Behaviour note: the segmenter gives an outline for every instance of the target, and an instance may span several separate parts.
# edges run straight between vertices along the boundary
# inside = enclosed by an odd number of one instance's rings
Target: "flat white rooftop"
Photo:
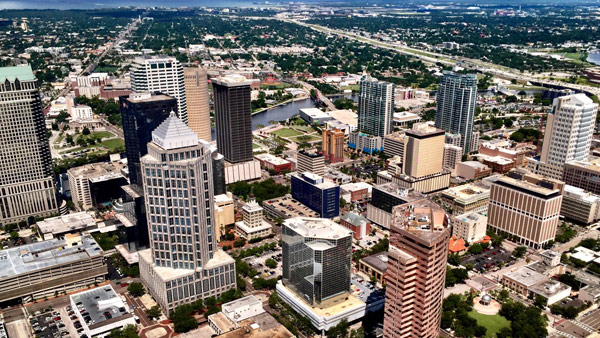
[[[338,239],[350,236],[352,236],[353,232],[346,228],[329,219],[321,218],[314,218],[294,217],[296,218],[291,218],[284,221],[284,226],[291,229],[303,237],[329,239]]]

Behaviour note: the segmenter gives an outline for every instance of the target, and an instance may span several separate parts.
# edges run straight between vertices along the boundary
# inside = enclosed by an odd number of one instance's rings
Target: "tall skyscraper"
[[[506,235],[517,236],[516,242],[537,249],[541,248],[545,244],[554,240],[559,220],[564,188],[564,182],[547,178],[521,170],[513,170],[507,176],[497,179],[491,186],[488,209],[488,229]]]
[[[328,219],[297,218],[285,219],[282,230],[282,253],[283,285],[297,294],[299,298],[314,306],[325,307],[336,299],[343,299],[349,294],[352,250],[352,231]]]
[[[436,115],[435,126],[448,132],[461,135],[460,145],[463,149],[463,153],[467,154],[476,149],[472,149],[473,125],[477,91],[477,77],[473,74],[459,74],[449,71],[444,71],[438,88],[437,97],[437,111]]]
[[[25,220],[31,217],[52,215],[58,212],[58,206],[53,175],[51,154],[42,108],[41,98],[37,81],[30,66],[0,67],[0,211],[0,224],[4,225]]]
[[[152,139],[152,131],[158,127],[169,115],[171,111],[177,111],[177,100],[173,97],[158,93],[154,94],[146,93],[133,93],[127,96],[122,96],[119,98],[121,109],[122,122],[130,180],[131,184],[142,184],[141,176],[140,161],[141,157],[147,154],[147,145]]]
[[[185,89],[188,111],[188,124],[193,131],[197,134],[199,138],[211,142],[211,128],[208,87],[207,76],[206,70],[199,67],[184,68]]]
[[[344,161],[344,143],[345,133],[339,129],[332,129],[328,130],[323,130],[322,135],[322,142],[323,156],[328,160],[333,163],[342,162]]]
[[[305,172],[301,174],[293,174],[291,178],[291,190],[293,198],[317,212],[324,218],[331,218],[339,216],[340,187],[333,182],[324,180],[321,176],[316,175],[309,172]]]
[[[375,78],[364,75],[360,82],[358,121],[358,131],[372,135],[382,137],[394,131],[392,127],[394,108],[394,95],[395,85],[387,82],[379,81]]]
[[[543,146],[539,166],[537,173],[555,179],[562,180],[565,163],[572,161],[587,161],[590,152],[590,148],[598,110],[598,105],[583,93],[559,97],[554,99],[552,110],[547,116],[546,127],[544,135]]]
[[[148,224],[150,233],[150,249],[139,251],[140,269],[141,279],[157,302],[167,313],[179,305],[192,302],[197,299],[216,296],[236,286],[235,269],[234,260],[217,246],[212,175],[212,157],[211,150],[200,142],[196,134],[172,113],[152,134],[152,142],[148,144],[148,154],[141,159]]]
[[[385,277],[386,289],[386,295],[384,315],[384,338],[424,337],[431,338],[439,336],[439,326],[441,318],[441,309],[445,279],[449,237],[450,233],[445,212],[441,207],[426,199],[422,199],[394,207],[394,217],[393,223],[390,233],[390,242],[387,268]]]
[[[250,96],[251,90],[251,82],[241,75],[230,75],[212,80],[214,97],[216,134],[217,146],[218,150],[225,158],[226,162],[233,163],[253,161],[251,119],[251,100]]]
[[[177,59],[173,57],[163,56],[145,56],[135,58],[130,73],[132,90],[139,93],[148,92],[160,92],[174,97],[177,101],[177,115],[186,123],[188,123],[186,96],[184,74],[183,68]]]

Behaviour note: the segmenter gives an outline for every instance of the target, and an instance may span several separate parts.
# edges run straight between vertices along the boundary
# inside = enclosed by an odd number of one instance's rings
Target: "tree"
[[[15,240],[19,238],[19,233],[15,231],[11,231],[13,232],[10,232],[10,235],[11,239]]]
[[[513,121],[510,119],[505,119],[504,118],[503,123],[506,128],[509,128],[513,126]]]
[[[205,309],[203,301],[200,297],[199,299],[198,299],[192,303],[193,309],[199,312],[200,312]]]
[[[118,328],[111,330],[108,336],[110,338],[139,338],[139,336],[137,333],[137,329],[135,325],[127,325],[126,327],[122,329]]]
[[[159,306],[158,305],[154,305],[153,307],[146,311],[146,313],[150,319],[152,319],[159,318],[161,315],[161,310]]]
[[[513,251],[512,255],[516,257],[517,258],[522,258],[525,254],[527,250],[528,249],[524,246],[520,246],[516,248]]]
[[[534,302],[533,304],[539,308],[542,309],[547,305],[547,298],[544,297],[540,295],[536,295],[535,299],[534,297]]]
[[[145,292],[144,288],[142,284],[138,282],[132,282],[128,287],[127,289],[130,294],[134,297],[139,297],[145,294]]]
[[[347,319],[343,318],[336,326],[330,328],[327,332],[327,338],[346,338],[348,334],[349,326]]]
[[[481,244],[477,243],[474,243],[469,247],[468,252],[472,254],[479,254],[483,252],[483,248],[482,248]]]
[[[277,267],[278,263],[274,260],[270,258],[266,260],[265,263],[266,266],[272,269],[275,269]]]
[[[91,132],[90,131],[88,127],[84,127],[82,131],[82,134],[85,135],[90,135]]]
[[[461,263],[460,255],[458,254],[449,254],[448,257],[448,263],[455,266],[459,266]]]

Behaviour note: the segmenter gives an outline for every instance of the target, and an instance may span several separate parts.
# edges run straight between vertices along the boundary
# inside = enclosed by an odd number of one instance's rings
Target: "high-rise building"
[[[45,124],[39,87],[36,79],[30,66],[0,67],[0,155],[0,221],[2,225],[23,221],[31,217],[46,216],[58,213],[58,208],[50,148]]]
[[[343,162],[344,160],[344,143],[345,133],[339,129],[333,129],[331,130],[323,130],[322,137],[322,144],[323,154],[326,160],[328,160],[332,163]]]
[[[324,218],[331,218],[339,216],[340,187],[331,181],[326,181],[323,177],[307,172],[300,174],[293,174],[291,180],[291,187],[292,197],[301,203],[307,206],[314,211],[319,213]]]
[[[148,154],[141,159],[148,227],[150,232],[150,249],[139,251],[140,276],[150,293],[161,307],[167,313],[180,305],[190,303],[197,299],[216,296],[236,286],[235,267],[234,260],[217,246],[217,235],[212,178],[212,151],[199,141],[198,136],[172,113],[152,134],[152,142],[148,144]]]
[[[243,218],[241,222],[236,222],[236,233],[240,236],[249,240],[250,240],[267,236],[271,234],[272,226],[263,219],[263,209],[256,201],[256,200],[252,194],[249,201],[242,208],[242,216]]]
[[[360,82],[360,88],[358,108],[358,131],[372,135],[382,137],[392,132],[393,128],[394,99],[395,85],[391,83],[380,81],[375,78],[364,75]]]
[[[122,96],[119,98],[121,110],[122,123],[130,181],[131,184],[142,184],[141,178],[140,159],[147,154],[147,145],[152,139],[152,131],[158,127],[169,115],[171,111],[177,111],[177,100],[173,97],[158,93],[154,94],[148,93],[133,93],[127,96]]]
[[[285,220],[282,229],[282,270],[283,278],[277,283],[277,294],[296,311],[310,320],[314,327],[322,333],[344,320],[351,322],[363,317],[366,310],[366,304],[350,292],[351,279],[352,231],[328,219],[297,217]]]
[[[219,152],[224,155],[226,162],[233,163],[248,162],[253,160],[251,121],[251,81],[240,75],[229,75],[229,76],[213,79],[212,81],[214,97],[215,117],[217,147]]]
[[[385,155],[390,157],[399,156],[403,162],[407,138],[403,132],[396,132],[386,135],[383,141],[383,146]]]
[[[449,236],[450,232],[447,223],[447,217],[443,209],[425,198],[414,202],[403,204],[394,208],[394,219],[390,234],[390,242],[385,280],[386,288],[386,297],[384,315],[384,337],[389,338],[420,337],[438,337],[445,280]]]
[[[334,298],[344,298],[349,293],[352,249],[352,232],[344,227],[328,219],[298,218],[292,218],[284,221],[282,232],[282,251],[283,285],[292,290],[311,305],[320,304]]]
[[[450,144],[444,144],[443,161],[443,169],[451,172],[455,171],[457,164],[461,162],[462,154],[462,147],[454,146]]]
[[[472,149],[473,125],[477,91],[477,77],[473,74],[459,74],[449,71],[444,71],[438,88],[437,97],[437,111],[436,115],[435,126],[448,132],[461,135],[461,146],[465,155],[476,149]]]
[[[447,188],[449,186],[450,172],[444,170],[443,166],[444,160],[444,147],[445,135],[444,131],[433,127],[425,123],[418,123],[413,125],[412,129],[405,132],[407,139],[404,154],[403,166],[401,175],[394,175],[393,181],[407,188],[413,188],[417,191],[427,193]]]
[[[210,142],[212,138],[211,135],[211,126],[207,74],[206,70],[199,67],[184,68],[184,76],[185,90],[188,109],[188,124],[193,131],[197,134],[199,138]]]
[[[598,110],[598,105],[583,93],[559,97],[554,99],[552,110],[547,116],[546,127],[544,135],[543,146],[539,166],[537,173],[554,179],[562,180],[565,163],[572,161],[587,161],[590,152],[590,148]]]
[[[516,242],[537,249],[550,241],[554,240],[559,220],[562,202],[564,186],[564,182],[546,178],[520,170],[513,170],[507,176],[498,178],[491,187],[488,210],[488,229],[502,234],[516,236]]]
[[[186,97],[184,74],[184,69],[176,58],[167,56],[148,56],[135,58],[130,72],[132,90],[139,93],[152,92],[160,92],[174,97],[177,101],[177,110],[174,110],[182,120],[186,123],[188,122]]]
[[[325,173],[325,159],[323,154],[317,152],[316,150],[312,149],[310,150],[302,149],[297,152],[297,158],[296,171],[299,173],[309,172],[322,177]]]

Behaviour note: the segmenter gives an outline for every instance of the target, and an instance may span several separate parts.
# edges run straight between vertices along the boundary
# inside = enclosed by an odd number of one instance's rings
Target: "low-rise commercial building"
[[[457,163],[456,170],[456,175],[463,178],[467,180],[476,180],[488,176],[492,173],[492,169],[486,165],[482,163],[475,161],[465,161],[463,162]]]
[[[71,196],[77,210],[86,210],[94,207],[102,203],[109,202],[121,197],[121,192],[120,187],[128,184],[127,180],[124,174],[127,166],[119,162],[115,162],[103,163],[93,163],[78,167],[72,168],[67,171],[71,192]]]
[[[330,115],[317,108],[304,108],[299,110],[300,117],[310,125],[322,125],[326,122],[333,119]]]
[[[344,184],[340,186],[341,197],[347,202],[363,202],[370,199],[372,191],[372,185],[365,182],[357,182],[355,183],[350,183]]]
[[[600,219],[600,196],[595,195],[580,188],[568,185],[565,185],[560,214],[570,220],[583,224],[590,224]]]
[[[291,171],[291,166],[292,168],[291,162],[285,159],[270,154],[264,153],[266,154],[259,154],[254,156],[260,163],[263,168],[267,170],[271,170],[277,173],[280,173],[284,171]]]
[[[477,155],[478,159],[485,165],[492,169],[493,172],[502,173],[508,173],[511,169],[516,168],[517,164],[514,160],[509,159],[499,156],[495,156]]]
[[[408,139],[403,132],[395,132],[385,136],[383,142],[384,154],[390,157],[399,156],[402,160],[404,157],[406,143]]]
[[[209,325],[219,336],[240,327],[239,323],[266,312],[263,308],[262,303],[259,299],[252,295],[250,295],[222,305],[222,311],[218,313],[210,315],[208,318]]]
[[[268,200],[263,201],[262,205],[264,209],[270,217],[275,218],[280,218],[284,220],[289,218],[298,217],[307,217],[314,218],[319,217],[319,213],[312,210],[306,206],[292,198],[290,194],[284,196]]]
[[[359,262],[358,266],[359,270],[365,274],[370,277],[374,277],[380,284],[384,284],[384,276],[387,270],[388,256],[387,252],[382,252],[362,258]]]
[[[452,235],[462,239],[469,243],[473,243],[482,240],[486,234],[487,221],[487,217],[474,212],[467,213],[455,216],[451,219],[452,231]]]
[[[325,174],[325,159],[323,155],[319,153],[314,149],[307,150],[303,149],[297,152],[297,160],[296,171],[301,174],[305,172],[309,172],[321,176]]]
[[[55,292],[71,292],[103,281],[108,269],[103,261],[104,253],[93,238],[89,234],[75,235],[66,234],[63,239],[54,239],[8,249],[0,251],[0,284],[2,288],[0,292],[0,302],[19,299],[24,303],[50,296],[54,296]]]
[[[96,228],[97,224],[92,214],[85,212],[79,212],[45,219],[36,223],[39,235],[44,240],[49,240],[68,233],[77,233],[86,230],[91,230]]]
[[[525,266],[516,271],[511,272],[504,274],[501,281],[502,285],[528,298],[534,298],[537,296],[541,296],[547,299],[547,305],[551,305],[569,296],[571,291],[571,287],[558,281],[553,280],[541,273],[535,271],[528,266]]]
[[[471,212],[482,213],[486,213],[488,207],[490,188],[484,184],[478,183],[470,183],[464,185],[448,188],[441,193],[441,205],[453,215],[462,214]]]
[[[137,325],[133,314],[129,307],[119,294],[115,292],[111,284],[75,294],[70,296],[70,305],[75,311],[85,333],[89,337],[95,337],[102,338],[108,336],[113,329],[121,329],[129,325]]]
[[[341,225],[349,229],[353,232],[353,239],[359,240],[364,238],[370,233],[371,229],[369,220],[362,216],[358,214],[353,212],[349,212],[341,216],[340,221],[340,225]]]

